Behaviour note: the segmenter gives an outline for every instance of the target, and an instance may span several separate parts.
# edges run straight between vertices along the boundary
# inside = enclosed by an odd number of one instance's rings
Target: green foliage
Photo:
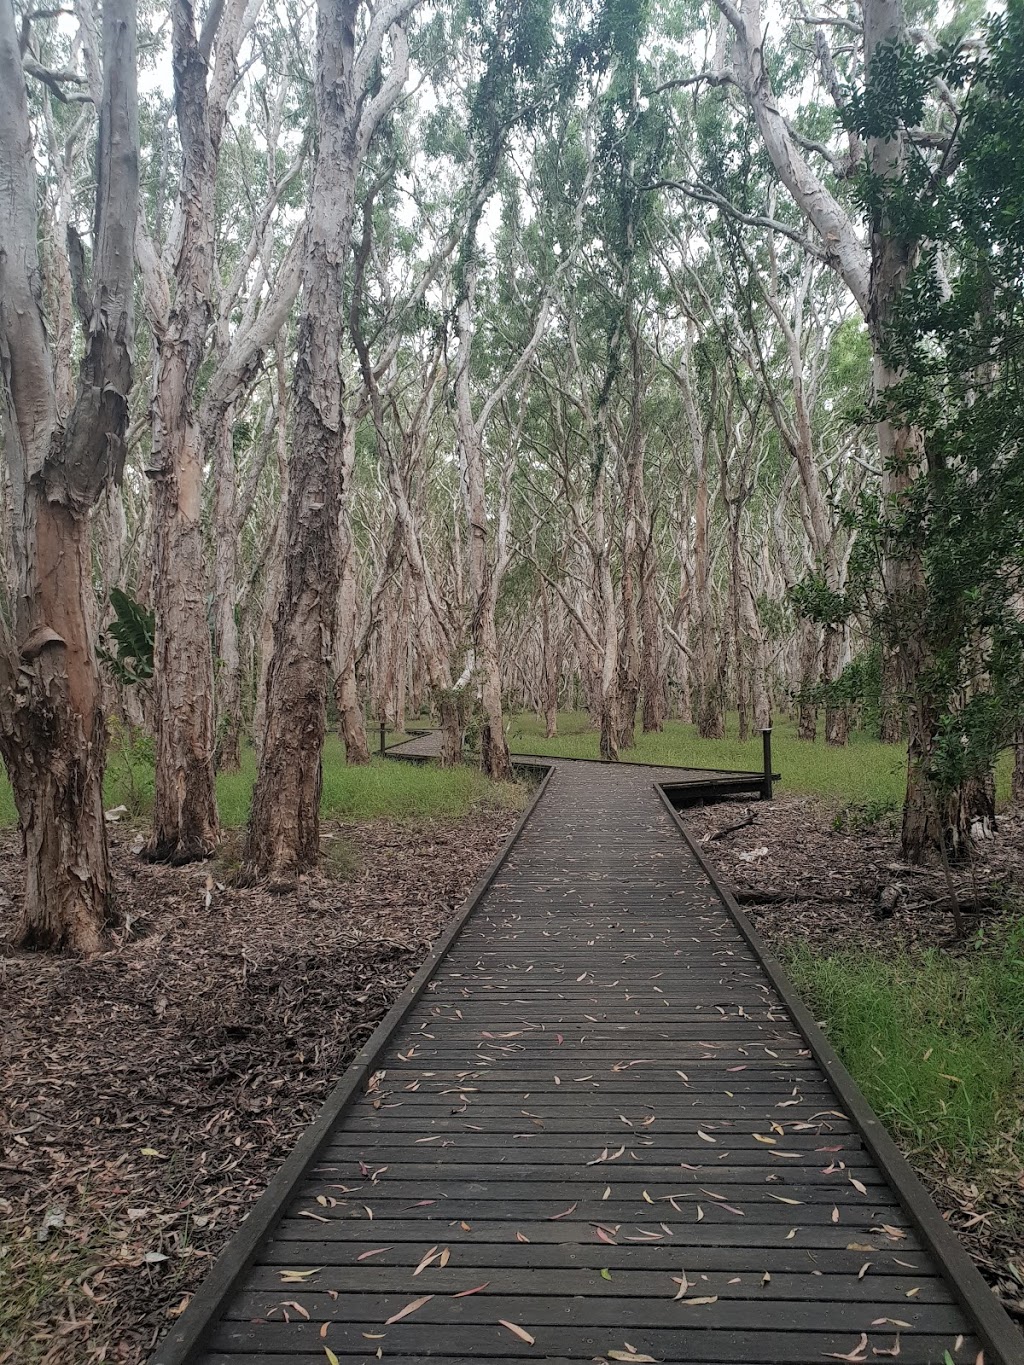
[[[340,740],[331,734],[325,744],[321,814],[324,820],[386,818],[402,820],[461,819],[478,809],[518,810],[525,802],[525,787],[519,783],[493,783],[471,764],[450,771],[437,767],[375,757],[368,767],[348,767]],[[152,740],[137,729],[115,730],[105,775],[104,801],[107,808],[125,804],[132,817],[145,821],[151,813],[154,789],[154,760]],[[217,793],[222,829],[243,829],[248,820],[257,767],[253,751],[243,751],[241,770],[217,775]],[[0,828],[10,828],[17,824],[17,815],[6,773],[0,773]]]
[[[882,958],[870,952],[843,952],[821,957],[802,945],[791,951],[786,966],[877,1113],[910,1146],[932,1148],[957,1161],[974,1160],[1009,1141],[1020,1158],[1024,1154],[1024,923],[1020,919],[1004,930],[995,930],[966,956],[954,958],[937,951],[892,954]]]
[[[1000,750],[1024,723],[1024,633],[1017,604],[1024,567],[1024,394],[1020,361],[1024,324],[1024,6],[1017,0],[989,23],[986,46],[969,54],[954,43],[930,52],[890,44],[876,55],[867,87],[852,92],[845,116],[848,126],[865,136],[895,137],[920,126],[934,80],[940,76],[963,104],[957,129],[940,160],[911,153],[899,181],[876,177],[867,165],[859,171],[858,192],[871,219],[905,246],[912,264],[883,339],[884,359],[899,378],[866,415],[914,434],[891,471],[898,492],[865,496],[847,519],[857,535],[846,599],[830,598],[811,580],[794,595],[802,610],[820,621],[855,613],[868,620],[878,643],[900,651],[910,639],[921,641],[912,684],[922,714],[934,715],[935,751],[926,775],[938,789],[949,790],[990,772]]]
[[[903,801],[907,754],[901,745],[885,745],[864,732],[853,732],[849,745],[833,748],[820,739],[812,743],[798,738],[795,722],[777,721],[772,735],[774,767],[782,774],[780,794],[798,793],[837,799],[853,806],[877,801],[890,806]],[[700,739],[692,725],[669,720],[661,733],[637,734],[637,747],[628,754],[629,762],[752,771],[762,770],[762,742],[759,735],[747,741]],[[522,714],[512,719],[508,742],[513,753],[545,754],[598,759],[598,736],[584,712],[559,713],[557,739],[544,739],[543,723],[531,714]],[[1002,754],[997,771],[997,794],[1002,801],[1009,796],[1011,754]]]
[[[877,829],[881,825],[887,825],[892,833],[897,829],[900,810],[899,803],[892,798],[876,798],[858,803],[842,806],[833,820],[833,828],[837,831],[848,831],[859,832]]]
[[[152,738],[137,726],[113,721],[109,724],[110,746],[104,781],[104,803],[107,809],[124,805],[132,818],[140,819],[148,815],[152,807],[155,788],[155,746]]]
[[[101,640],[97,647],[98,656],[119,683],[126,686],[147,682],[153,676],[154,656],[155,620],[154,613],[116,587],[111,589],[110,602],[116,616],[106,630],[110,645]]]
[[[811,705],[855,708],[861,724],[869,731],[877,730],[882,710],[882,655],[879,647],[873,646],[860,654],[847,665],[837,679],[821,682],[799,692],[799,700]]]

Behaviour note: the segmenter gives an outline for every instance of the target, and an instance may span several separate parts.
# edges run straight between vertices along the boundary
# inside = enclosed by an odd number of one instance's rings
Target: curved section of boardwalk
[[[805,1362],[896,1359],[903,1365],[975,1362],[983,1345],[934,1258],[866,1149],[773,986],[653,787],[657,769],[560,764],[510,856],[383,1055],[372,1089],[347,1108],[195,1355],[205,1365],[266,1361],[321,1365],[328,1360],[504,1364],[509,1361]]]

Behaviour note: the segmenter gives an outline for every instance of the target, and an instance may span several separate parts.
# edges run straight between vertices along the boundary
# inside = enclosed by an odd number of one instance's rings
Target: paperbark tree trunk
[[[106,737],[94,626],[90,513],[123,472],[132,370],[133,312],[132,246],[138,202],[138,144],[135,11],[131,0],[105,0],[91,279],[78,236],[72,233],[69,248],[86,341],[73,406],[62,423],[41,303],[33,142],[17,28],[10,0],[0,2],[0,282],[0,370],[3,374],[4,433],[14,519],[13,547],[18,579],[12,626],[0,626],[0,747],[12,784],[26,860],[26,888],[15,940],[23,946],[89,952],[101,947],[110,912],[110,877],[102,792]]]
[[[216,694],[215,704],[216,745],[214,766],[223,771],[238,771],[241,761],[241,664],[236,613],[237,543],[237,480],[228,407],[216,433],[213,455],[214,471],[214,556],[213,597]]]
[[[798,738],[814,743],[817,734],[818,708],[809,695],[818,684],[820,675],[819,626],[806,619],[801,625],[800,634],[799,668],[800,682],[798,701]]]
[[[822,676],[824,681],[830,683],[836,681],[842,673],[843,665],[844,630],[840,627],[827,626],[825,629],[822,654]],[[834,747],[843,747],[849,742],[849,714],[846,705],[831,703],[826,706],[825,723],[825,733],[826,743]]]
[[[357,49],[356,26],[361,0],[318,0],[315,94],[319,147],[309,202],[293,389],[294,434],[285,517],[283,584],[274,624],[272,656],[267,676],[263,740],[246,847],[249,872],[287,882],[316,864],[319,854],[319,813],[328,680],[337,619],[342,549],[340,525],[346,421],[341,351],[345,320],[344,276],[351,257],[351,238],[358,173],[373,134],[402,91],[408,68],[408,47],[401,24],[418,0],[391,0],[372,13],[363,42]],[[379,73],[382,48],[390,37],[392,64],[383,78]]]
[[[557,737],[558,686],[560,671],[560,647],[552,629],[550,596],[546,584],[542,578],[539,589],[539,596],[541,612],[541,643],[542,701],[545,724],[545,738]]]
[[[657,561],[653,520],[646,506],[647,531],[640,561],[640,611],[643,643],[641,673],[642,730],[644,734],[662,731],[665,717],[665,681],[662,658],[662,635],[657,594]]]
[[[843,278],[865,317],[872,346],[874,394],[880,398],[900,377],[886,360],[888,332],[904,285],[919,248],[918,241],[905,237],[884,209],[884,194],[876,194],[870,227],[870,242],[865,249],[859,227],[810,166],[775,96],[764,58],[765,47],[760,0],[715,0],[734,33],[734,78],[747,100],[772,164],[802,213],[818,235],[826,260]],[[903,854],[915,862],[946,844],[961,845],[970,835],[972,800],[978,801],[977,818],[988,818],[984,790],[974,784],[953,803],[941,801],[929,774],[937,740],[938,707],[928,682],[932,655],[921,608],[922,565],[906,560],[885,566],[887,595],[903,620],[902,637],[893,643],[899,687],[908,708],[908,773],[903,826]],[[863,15],[865,85],[872,86],[875,56],[893,45],[910,42],[903,0],[864,0]],[[880,422],[876,430],[889,498],[897,500],[909,477],[904,471],[921,464],[924,454],[920,432]],[[872,178],[883,188],[902,179],[908,153],[907,135],[899,130],[892,136],[871,137],[864,148]]]
[[[206,456],[196,391],[212,318],[216,177],[227,106],[237,75],[237,52],[243,20],[244,0],[228,0],[215,14],[214,31],[197,34],[191,0],[173,0],[171,7],[175,106],[182,157],[178,194],[180,241],[169,282],[144,233],[137,245],[156,352],[151,455],[147,473],[153,484],[154,693],[156,721],[156,766],[153,831],[144,856],[177,864],[209,857],[219,838],[214,769],[214,679],[212,646],[206,606],[207,577],[202,518],[203,467]]]
[[[455,311],[459,348],[455,371],[455,419],[458,436],[463,502],[469,533],[468,558],[471,590],[473,595],[472,645],[480,691],[481,719],[481,767],[493,780],[507,780],[512,772],[504,725],[496,615],[498,593],[508,564],[509,498],[510,468],[502,469],[500,507],[493,551],[490,544],[486,491],[484,436],[491,414],[524,372],[536,350],[545,329],[549,305],[546,297],[542,300],[531,336],[517,359],[475,413],[472,399],[471,366],[475,329],[476,265],[471,262],[465,269],[465,283]],[[515,457],[514,447],[506,455],[509,462]]]

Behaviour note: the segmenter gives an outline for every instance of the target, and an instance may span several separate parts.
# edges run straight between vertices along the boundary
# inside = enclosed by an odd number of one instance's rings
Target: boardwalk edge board
[[[960,1305],[973,1320],[986,1351],[986,1365],[1024,1365],[1024,1339],[937,1208],[934,1201],[868,1103],[853,1078],[795,990],[786,973],[728,889],[724,887],[659,783],[654,783],[655,790],[692,853],[749,946],[832,1087],[852,1123],[945,1276]]]
[[[542,779],[503,845],[473,889],[460,911],[432,946],[424,962],[369,1039],[357,1053],[316,1117],[305,1131],[235,1233],[230,1238],[177,1323],[157,1345],[148,1365],[186,1365],[220,1319],[223,1307],[253,1263],[260,1248],[275,1227],[312,1162],[328,1144],[332,1132],[344,1110],[359,1095],[385,1049],[427,987],[447,953],[486,894],[542,798],[554,770],[545,764]]]

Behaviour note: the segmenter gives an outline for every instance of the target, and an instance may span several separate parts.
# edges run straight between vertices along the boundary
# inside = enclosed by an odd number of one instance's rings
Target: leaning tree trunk
[[[102,795],[106,734],[96,653],[90,516],[98,501],[122,479],[132,373],[133,307],[132,249],[138,204],[138,148],[135,9],[130,0],[103,0],[92,278],[86,278],[84,252],[76,234],[70,234],[69,248],[86,339],[74,403],[62,424],[41,301],[33,143],[19,39],[12,5],[0,3],[0,341],[5,446],[13,519],[13,549],[18,578],[11,625],[0,623],[0,747],[12,784],[26,858],[25,894],[15,937],[24,946],[92,951],[101,946],[109,914],[110,878]]]

